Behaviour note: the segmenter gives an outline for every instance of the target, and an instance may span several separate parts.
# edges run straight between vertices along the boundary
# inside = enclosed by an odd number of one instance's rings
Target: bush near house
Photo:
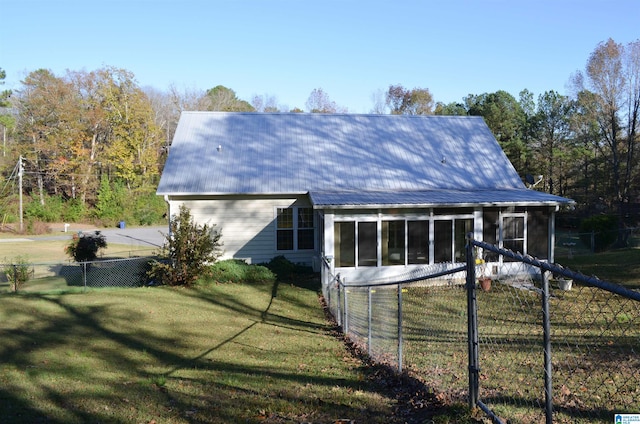
[[[170,231],[166,236],[165,242],[158,255],[160,259],[152,262],[148,276],[160,284],[165,284],[173,286],[191,286],[200,278],[208,277],[211,271],[210,265],[216,262],[222,253],[221,231],[215,230],[214,226],[195,224],[188,208],[182,205],[177,216],[173,216],[170,223]]]
[[[251,265],[242,260],[234,259],[229,259],[218,262],[211,266],[210,279],[218,283],[245,283],[249,284],[262,283],[274,283],[276,280],[276,276],[272,271],[265,267],[260,265]]]
[[[259,265],[266,267],[276,275],[277,281],[281,282],[290,283],[298,286],[316,290],[320,289],[318,274],[313,272],[313,269],[309,266],[292,262],[283,255],[272,258],[269,262],[260,264]]]

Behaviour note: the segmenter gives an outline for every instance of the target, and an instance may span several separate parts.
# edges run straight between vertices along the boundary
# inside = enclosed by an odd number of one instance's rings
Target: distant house
[[[226,258],[240,258],[252,263],[264,262],[282,254],[294,262],[319,265],[321,258],[348,279],[357,280],[369,275],[384,276],[431,264],[456,264],[464,261],[465,234],[472,231],[476,238],[544,259],[553,260],[554,216],[557,208],[571,200],[526,188],[481,117],[330,114],[311,114],[183,112],[156,192],[168,201],[170,215],[174,215],[182,203],[189,207],[196,222],[214,224],[221,229]],[[494,273],[503,266],[502,259],[489,258]]]

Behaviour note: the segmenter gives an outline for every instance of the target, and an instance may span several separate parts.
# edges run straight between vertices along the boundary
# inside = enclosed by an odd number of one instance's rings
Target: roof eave
[[[340,210],[367,209],[404,209],[411,208],[418,209],[438,207],[455,207],[459,208],[480,207],[501,207],[512,206],[521,207],[544,206],[554,207],[576,203],[572,201],[567,202],[549,201],[530,201],[524,202],[520,201],[512,202],[504,201],[506,202],[452,203],[433,203],[411,204],[314,204],[313,208],[319,210],[327,209]]]

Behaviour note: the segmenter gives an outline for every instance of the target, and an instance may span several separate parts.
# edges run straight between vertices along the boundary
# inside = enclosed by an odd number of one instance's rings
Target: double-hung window
[[[312,208],[296,207],[278,207],[276,211],[276,246],[277,250],[287,251],[300,250],[313,250],[315,246],[314,213]]]

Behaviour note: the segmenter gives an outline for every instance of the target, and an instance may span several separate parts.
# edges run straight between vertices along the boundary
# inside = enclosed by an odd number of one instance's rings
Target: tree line
[[[29,199],[24,211],[29,219],[75,221],[90,218],[107,222],[125,219],[141,224],[157,222],[165,211],[164,202],[155,195],[155,190],[181,111],[193,110],[261,112],[306,112],[297,107],[285,111],[273,95],[258,95],[249,100],[240,99],[232,89],[219,85],[205,91],[178,90],[174,85],[164,91],[140,85],[130,71],[109,66],[93,71],[68,71],[61,76],[43,68],[30,72],[15,91],[0,91],[0,129],[3,139],[0,169],[7,183],[0,194],[0,213],[4,222],[15,220],[17,213],[15,182],[22,171],[24,191]],[[614,211],[626,216],[639,201],[640,165],[638,159],[638,128],[640,121],[640,40],[625,45],[610,39],[597,45],[587,60],[585,69],[569,76],[570,93],[565,96],[553,90],[536,96],[524,88],[516,97],[505,91],[468,95],[459,102],[448,103],[436,102],[428,88],[408,88],[396,83],[372,95],[372,113],[430,115],[475,115],[482,116],[519,174],[535,189],[575,199],[579,208],[586,213]],[[349,113],[347,108],[336,104],[321,87],[311,92],[305,105],[307,113]],[[0,83],[4,83],[6,73],[0,68]],[[531,179],[524,175],[542,176]]]

